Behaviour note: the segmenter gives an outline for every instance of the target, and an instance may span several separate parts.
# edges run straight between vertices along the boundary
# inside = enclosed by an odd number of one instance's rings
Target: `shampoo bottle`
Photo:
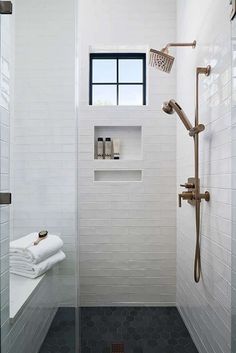
[[[113,139],[113,155],[115,160],[120,159],[120,139]]]
[[[103,138],[101,137],[99,137],[97,141],[97,159],[103,159],[104,157],[104,145]]]
[[[112,155],[112,145],[111,138],[107,137],[106,136],[105,143],[105,159],[111,159]]]

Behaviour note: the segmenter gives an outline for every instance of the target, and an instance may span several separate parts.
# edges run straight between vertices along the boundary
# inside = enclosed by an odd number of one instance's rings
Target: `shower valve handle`
[[[182,194],[180,194],[178,195],[179,207],[182,207]]]
[[[186,191],[188,192],[183,192],[178,195],[179,207],[182,207],[182,199],[185,200],[193,200],[194,198],[194,192],[190,191]]]
[[[184,187],[188,189],[194,189],[195,185],[192,183],[188,183],[188,182],[184,184],[180,184],[181,187]]]

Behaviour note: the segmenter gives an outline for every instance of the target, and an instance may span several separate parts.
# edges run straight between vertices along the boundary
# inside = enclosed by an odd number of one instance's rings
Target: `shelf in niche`
[[[95,170],[94,173],[94,181],[97,182],[141,182],[142,180],[142,170],[121,170],[115,169],[117,170]]]
[[[103,162],[103,161],[107,162],[116,161],[114,162],[129,160],[142,160],[142,126],[94,126],[94,158],[96,161]],[[103,137],[104,141],[106,137],[110,137],[111,139],[116,138],[120,138],[120,159],[118,160],[110,159],[112,160],[99,160],[96,158],[97,154],[97,141],[98,137]]]
[[[94,169],[96,170],[109,168],[120,169],[139,169],[141,166],[142,160],[140,159],[134,159],[130,160],[126,159],[113,160],[115,159],[107,160],[103,159],[103,160],[94,159]]]

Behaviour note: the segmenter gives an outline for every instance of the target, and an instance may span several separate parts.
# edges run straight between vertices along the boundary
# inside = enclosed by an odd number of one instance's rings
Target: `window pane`
[[[93,85],[93,105],[116,105],[117,95],[117,89],[116,85]]]
[[[143,86],[141,85],[120,85],[119,88],[119,105],[143,105]]]
[[[106,60],[100,59],[93,59],[93,78],[92,76],[93,83],[116,83],[117,79],[117,61],[113,59],[104,59]]]
[[[119,82],[127,83],[131,82],[132,83],[143,82],[143,60],[137,59],[120,59],[119,62]]]

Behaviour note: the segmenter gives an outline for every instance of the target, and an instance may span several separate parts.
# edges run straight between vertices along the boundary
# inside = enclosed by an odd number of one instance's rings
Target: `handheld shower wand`
[[[172,99],[168,102],[164,102],[162,108],[163,111],[168,114],[172,114],[175,112],[177,113],[184,125],[189,132],[189,135],[192,137],[201,132],[204,131],[205,127],[203,124],[197,124],[197,125],[193,127],[191,123],[187,117],[185,113],[179,104],[173,99]]]
[[[162,108],[163,111],[168,114],[172,114],[175,112],[177,113],[187,130],[191,130],[193,127],[180,105],[173,99],[172,99],[168,102],[164,102]]]
[[[160,50],[150,49],[149,62],[150,66],[155,67],[162,71],[169,73],[171,71],[175,58],[169,54],[169,48],[172,47],[190,47],[195,48],[196,46],[196,40],[195,40],[191,43],[168,43],[164,48]]]

